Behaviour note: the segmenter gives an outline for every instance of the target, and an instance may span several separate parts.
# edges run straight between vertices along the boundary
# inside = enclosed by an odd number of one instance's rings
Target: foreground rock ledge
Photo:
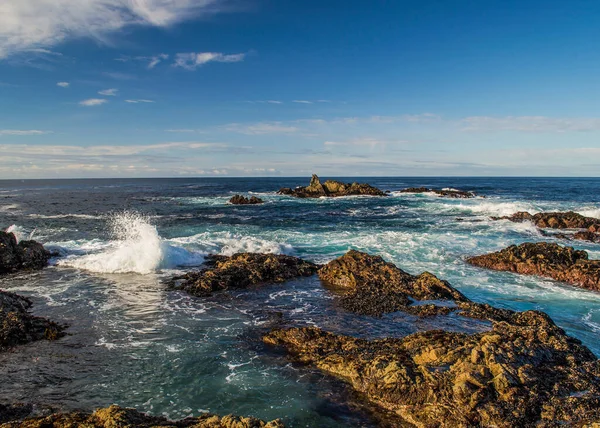
[[[294,189],[288,188],[282,188],[277,192],[280,194],[303,198],[335,197],[344,196],[362,195],[375,196],[387,196],[385,192],[368,184],[360,183],[345,183],[332,180],[328,180],[322,183],[317,175],[313,174],[310,184],[305,187],[299,187]]]
[[[15,272],[21,270],[32,270],[41,269],[47,265],[51,255],[41,244],[35,241],[24,241],[18,242],[14,234],[0,231],[0,274],[5,274]]]
[[[245,197],[241,195],[234,195],[229,201],[230,204],[237,205],[250,205],[263,204],[264,202],[262,199],[255,196],[251,196],[250,198]]]
[[[434,193],[440,196],[445,197],[465,199],[468,198],[473,198],[477,196],[474,192],[458,190],[459,189],[432,189],[424,187],[414,187],[410,188],[407,188],[400,191],[402,193]]]
[[[62,336],[66,326],[57,324],[44,318],[34,316],[28,312],[33,303],[27,298],[0,290],[0,352],[5,351],[17,345],[24,344],[43,339],[54,340]]]
[[[600,260],[589,260],[587,251],[575,250],[571,247],[564,247],[554,243],[540,242],[542,243],[526,243],[519,245],[514,245],[494,253],[468,258],[467,262],[474,265],[498,271],[507,271],[530,275],[537,275],[561,281],[583,288],[595,291],[600,291]]]
[[[430,331],[414,334],[401,339],[365,340],[329,333],[317,328],[275,329],[263,338],[267,344],[283,346],[296,359],[346,381],[369,402],[398,416],[398,426],[437,427],[460,427],[493,426],[499,427],[554,426],[579,426],[600,421],[600,363],[591,352],[577,340],[569,337],[545,314],[535,311],[519,313],[504,311],[507,315],[505,321],[495,321],[491,331],[471,335],[441,331]]]
[[[283,255],[252,253],[239,253],[232,256],[209,256],[207,263],[208,267],[198,272],[193,272],[174,278],[170,282],[172,286],[197,296],[207,296],[214,292],[234,288],[246,288],[253,285],[271,283],[281,283],[297,277],[305,277],[315,275],[319,267],[315,264],[296,257]]]
[[[54,414],[49,416],[32,418],[0,424],[0,428],[66,428],[85,427],[89,428],[152,427],[183,427],[206,428],[284,428],[284,424],[279,420],[267,422],[251,417],[240,417],[231,415],[223,417],[208,414],[195,418],[188,418],[178,421],[170,421],[165,418],[148,416],[133,409],[127,409],[114,405],[107,408],[99,409],[91,414],[78,412]]]

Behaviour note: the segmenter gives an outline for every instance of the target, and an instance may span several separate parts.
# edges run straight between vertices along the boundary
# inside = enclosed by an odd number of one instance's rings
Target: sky
[[[110,177],[295,176],[317,173],[329,176],[596,176],[600,173],[600,2],[589,0],[195,0],[0,0],[0,179]]]

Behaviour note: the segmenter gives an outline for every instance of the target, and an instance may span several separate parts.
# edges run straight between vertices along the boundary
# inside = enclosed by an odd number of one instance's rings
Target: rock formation
[[[407,188],[400,191],[402,193],[434,193],[442,197],[459,198],[463,199],[468,198],[473,198],[477,196],[474,192],[458,190],[454,189],[432,189],[423,187],[413,188]]]
[[[303,198],[333,197],[359,195],[380,196],[386,196],[386,193],[368,184],[354,182],[350,184],[332,180],[328,180],[322,183],[317,175],[313,174],[309,186],[292,189],[290,188],[282,188],[277,192],[280,194]]]
[[[0,424],[0,428],[73,428],[77,427],[94,428],[123,428],[136,427],[140,428],[163,427],[223,428],[284,428],[284,424],[279,420],[267,422],[251,417],[240,417],[231,415],[223,417],[207,414],[195,418],[191,417],[178,421],[170,421],[163,417],[148,416],[133,409],[113,405],[107,408],[99,409],[90,414],[81,412],[61,413],[53,414],[49,416],[35,417],[17,421]]]
[[[515,272],[522,274],[542,276],[569,283],[576,286],[600,292],[600,260],[588,260],[588,252],[580,250],[575,250],[571,247],[564,247],[554,243],[539,242],[541,243],[526,243],[519,245],[514,245],[500,251],[467,259],[467,263],[494,270]]]
[[[229,201],[229,203],[236,205],[252,205],[265,203],[262,199],[255,196],[251,196],[250,198],[245,197],[241,195],[234,195]]]
[[[283,255],[251,253],[239,253],[232,256],[209,256],[207,263],[208,267],[198,272],[192,272],[174,278],[170,281],[172,286],[198,296],[206,296],[216,291],[225,290],[229,288],[246,288],[252,285],[270,283],[280,283],[297,277],[314,275],[319,267],[312,263],[295,257]]]
[[[14,234],[0,231],[0,274],[4,274],[26,269],[41,269],[46,266],[50,257],[50,253],[44,249],[42,245],[34,241],[24,241],[18,242]]]
[[[569,337],[545,314],[535,311],[519,313],[500,310],[500,321],[493,320],[492,330],[472,335],[435,330],[417,333],[401,339],[364,340],[329,333],[315,327],[305,328],[275,329],[263,338],[267,344],[283,346],[295,359],[346,381],[377,409],[393,412],[398,418],[397,426],[436,427],[530,427],[579,426],[600,421],[600,363],[592,353],[577,340]]]

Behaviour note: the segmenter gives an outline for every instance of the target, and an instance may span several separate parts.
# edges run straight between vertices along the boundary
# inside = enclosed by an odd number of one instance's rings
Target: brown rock
[[[229,288],[246,288],[255,284],[280,283],[298,277],[315,275],[319,266],[295,257],[283,255],[251,253],[239,253],[230,257],[226,256],[214,256],[208,260],[208,267],[198,272],[192,272],[172,279],[171,284],[176,288],[181,289],[191,294],[199,296],[206,296],[216,291],[225,290]]]
[[[281,194],[303,198],[333,197],[359,195],[380,196],[386,196],[386,193],[368,184],[358,183],[344,183],[328,179],[325,183],[321,183],[319,177],[313,173],[309,186],[303,187],[299,187],[295,189],[285,188],[280,189],[277,193]]]
[[[532,221],[536,226],[541,228],[564,229],[584,229],[593,228],[589,230],[594,232],[599,228],[600,220],[592,217],[586,217],[580,214],[570,211],[568,212],[558,212],[538,213],[534,215],[527,212],[517,212],[511,216],[499,217],[493,217],[493,219],[505,219],[515,222]]]
[[[424,187],[410,187],[412,188],[407,188],[400,191],[402,193],[434,193],[438,195],[438,196],[454,198],[459,198],[463,199],[468,198],[473,198],[477,196],[474,192],[466,191],[451,189],[432,189]]]
[[[564,247],[554,243],[540,242],[542,243],[525,243],[518,246],[514,245],[498,252],[469,258],[467,262],[477,266],[500,271],[509,271],[524,274],[542,276],[569,283],[576,286],[600,292],[600,260],[588,260],[587,252],[580,250],[575,250],[571,247]]]
[[[265,202],[261,199],[255,196],[248,198],[241,195],[234,195],[229,201],[229,203],[236,205],[250,205],[261,204]]]

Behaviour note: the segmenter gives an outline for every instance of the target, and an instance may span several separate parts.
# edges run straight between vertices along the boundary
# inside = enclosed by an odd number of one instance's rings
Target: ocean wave
[[[293,254],[294,248],[289,244],[263,238],[231,232],[206,232],[187,237],[175,238],[168,241],[177,244],[183,244],[197,247],[202,251],[207,253],[224,255],[229,256],[241,252],[251,252],[281,254]]]

